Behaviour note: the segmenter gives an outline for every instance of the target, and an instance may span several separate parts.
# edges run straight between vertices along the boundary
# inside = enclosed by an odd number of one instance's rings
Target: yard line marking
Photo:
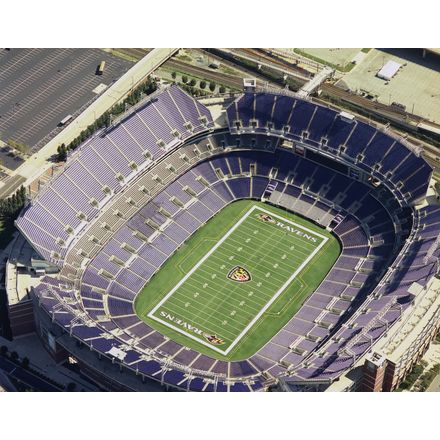
[[[295,262],[297,258],[300,262],[301,261],[308,256],[310,252],[304,253],[295,252],[287,257]],[[278,262],[280,257],[274,254],[275,255],[269,255],[265,256],[266,261],[275,260],[274,262]],[[211,257],[214,259],[218,259],[219,254],[226,258],[230,255],[229,251],[226,255],[219,250],[219,251]],[[258,255],[253,256],[251,253],[247,261],[253,261]],[[228,243],[224,243],[224,250],[230,246],[231,246],[234,251],[234,246]],[[252,251],[256,247],[254,246],[248,250]],[[277,247],[282,248],[282,246],[279,242]],[[263,244],[267,244],[267,240],[263,242]],[[280,249],[281,251],[284,249]]]
[[[226,243],[224,243],[224,247],[231,247],[232,250],[236,250],[235,245],[236,247],[237,242],[232,238]],[[293,255],[297,254],[303,256],[304,256],[308,255],[311,249],[310,249],[306,252],[305,252],[301,250],[299,251],[295,249],[295,254],[290,254]],[[256,245],[267,242],[267,240],[256,240],[255,243]],[[278,247],[284,249],[283,247],[284,245],[280,242]],[[254,247],[256,246],[252,246],[252,248]]]
[[[157,305],[149,312],[147,316],[180,333],[224,355],[228,354],[261,316],[274,302],[291,283],[294,279],[327,242],[329,238],[302,225],[296,223],[254,204],[242,217],[197,263]],[[227,348],[223,350],[210,344],[162,319],[153,315],[188,279],[223,243],[255,210],[261,211],[270,215],[311,234],[316,237],[321,238],[321,242],[313,249],[309,255],[296,269],[288,279],[277,291],[261,309],[258,313]],[[261,281],[256,285],[261,287]]]
[[[315,247],[314,245],[307,243],[295,242],[295,245],[291,250],[296,249],[296,246],[303,251],[309,251]],[[253,236],[253,240],[258,241],[260,240],[259,236],[255,236],[254,238]],[[246,231],[246,225],[243,225],[242,229]]]
[[[218,292],[216,290],[212,288],[209,288],[203,293],[214,299],[218,298],[217,297],[215,294]],[[258,309],[254,310],[252,309],[253,312],[258,312],[261,306],[261,304],[260,304],[255,301],[250,301],[256,304],[257,308]],[[177,293],[172,297],[175,298],[179,298],[179,292],[175,292]],[[191,287],[193,285],[189,280],[188,285]],[[203,304],[199,303],[197,303],[207,307],[208,303]],[[187,292],[185,291],[180,294],[182,295],[186,295]],[[211,291],[215,292],[212,295],[208,292]],[[233,298],[234,301],[238,300],[234,298]],[[249,308],[251,308],[250,305]]]
[[[219,333],[217,326],[214,322],[222,322],[223,318],[213,317],[213,321],[212,321],[207,325],[203,325],[203,328],[200,324],[196,324],[204,329],[202,330],[207,330],[215,333]],[[223,328],[221,332],[225,331],[232,337],[229,339],[233,340],[235,337],[237,331],[240,331],[241,327],[235,327],[231,322],[229,325],[230,328],[225,330]],[[185,307],[183,307],[179,304],[174,303],[170,303],[172,307],[185,312]],[[177,313],[170,308],[165,306],[163,309],[165,310],[169,310],[171,315],[174,315]],[[211,311],[209,310],[201,309],[197,309],[200,313],[207,314]],[[224,334],[221,335],[224,336]]]
[[[310,250],[314,248],[314,245],[309,248],[304,248],[298,243],[297,242],[297,246],[301,251],[303,253],[306,255],[310,252]],[[234,244],[241,244],[242,246],[242,241],[238,241],[231,237],[232,238],[228,241]],[[260,243],[266,241],[260,239],[256,237],[255,236],[253,242],[255,242]],[[286,248],[291,250],[296,249],[294,246],[292,249],[292,246],[287,245]],[[245,232],[246,230],[245,225],[243,225],[242,228]],[[225,245],[229,245],[229,243],[225,243]],[[282,242],[279,243],[282,245]]]
[[[266,272],[264,269],[260,269],[255,263],[255,267],[252,268],[252,272],[255,273],[255,272],[260,273],[264,276],[265,276]],[[212,276],[210,275],[215,269],[214,267],[209,273],[205,268],[200,268],[199,272],[201,273],[205,273],[208,277]],[[281,282],[285,277],[286,276],[281,277],[278,277],[277,274],[272,274],[273,279],[277,280]],[[291,273],[291,270],[280,270],[279,269],[278,274]],[[249,266],[251,264],[248,262],[252,260],[246,260],[248,261],[246,264],[242,264],[242,266],[245,265]],[[193,279],[196,275],[195,273]],[[211,268],[210,266],[207,267]],[[267,261],[264,262],[267,263]],[[281,279],[278,278],[283,278]]]
[[[204,330],[206,330],[211,333],[219,333],[219,331],[216,331],[213,326],[212,328],[212,322],[210,325],[205,327]],[[172,310],[168,307],[164,305],[163,310],[175,316],[176,312]],[[221,331],[226,333],[232,335],[232,338],[235,337],[235,334],[231,332],[231,331],[227,329],[221,328]],[[181,309],[182,308],[178,305],[173,304],[177,309]],[[203,341],[199,339],[195,339],[200,343],[203,343]],[[187,333],[184,334],[187,335]],[[227,339],[227,337],[224,338]]]

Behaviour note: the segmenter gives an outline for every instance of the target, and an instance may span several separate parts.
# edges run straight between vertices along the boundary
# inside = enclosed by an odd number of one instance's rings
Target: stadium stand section
[[[24,209],[16,225],[41,255],[61,268],[58,278],[46,276],[34,291],[37,312],[51,318],[38,320],[55,335],[67,334],[138,376],[150,378],[177,389],[196,391],[263,391],[282,378],[297,383],[332,382],[345,372],[379,340],[413,302],[408,289],[415,282],[423,286],[436,274],[440,250],[427,254],[440,231],[440,206],[416,207],[425,197],[432,170],[426,162],[405,145],[405,141],[357,120],[346,120],[336,111],[296,97],[272,93],[249,93],[239,96],[227,109],[228,127],[215,127],[209,109],[174,86],[160,90],[135,112],[84,143],[57,177]],[[232,201],[250,198],[281,206],[332,230],[342,244],[342,254],[321,284],[286,325],[254,355],[239,362],[222,362],[176,343],[142,322],[134,312],[133,302],[137,294],[160,267],[196,230]]]

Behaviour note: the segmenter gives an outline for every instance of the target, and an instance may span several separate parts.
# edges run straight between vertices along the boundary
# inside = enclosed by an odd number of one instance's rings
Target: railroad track
[[[378,113],[385,117],[407,124],[412,123],[416,125],[424,119],[419,116],[403,112],[399,112],[392,109],[388,105],[373,101],[353,93],[349,92],[329,83],[324,83],[321,87],[322,91],[330,96],[339,98],[373,112]]]
[[[356,94],[351,93],[336,86],[330,83],[324,83],[321,88],[325,92],[330,96],[339,98],[373,112],[378,113],[386,118],[390,118],[405,124],[412,124],[417,125],[424,119],[419,116],[407,113],[408,112],[400,112],[385,104],[374,102]],[[298,69],[291,64],[269,54],[265,53],[263,49],[240,49],[250,56],[256,57],[283,68]]]
[[[200,67],[194,66],[176,59],[169,59],[164,65],[164,66],[191,74],[195,76],[210,80],[212,80],[229,87],[241,89],[243,85],[242,77],[216,72],[210,69],[205,69]]]
[[[116,52],[122,53],[134,59],[139,60],[142,58],[151,51],[151,49],[135,48],[119,48],[114,50],[118,51]]]
[[[271,54],[266,51],[266,49],[240,49],[240,51],[248,54],[248,55],[264,61],[270,64],[274,65],[283,69],[291,71],[293,75],[299,79],[311,78],[312,75],[306,70],[299,67],[280,58],[276,55]]]
[[[337,98],[371,112],[406,125],[416,125],[423,120],[420,116],[394,111],[389,105],[371,101],[359,95],[351,93],[332,84],[328,83],[323,83],[322,88],[323,92],[332,97]],[[196,66],[174,59],[170,59],[166,65],[177,70],[186,72],[195,76],[215,81],[226,86],[242,90],[242,80],[245,75],[237,76],[222,73]],[[438,169],[440,160],[437,148],[424,143],[424,156],[429,163]],[[262,76],[256,75],[252,72],[248,74],[255,77],[277,88],[281,88],[278,84],[272,83]],[[260,52],[253,49],[243,49],[252,57],[260,56]],[[226,62],[220,57],[214,57],[226,65],[238,68],[232,64],[234,63]],[[264,56],[265,59],[273,61],[270,56]],[[278,65],[284,65],[280,61]],[[415,138],[414,141],[419,142]],[[209,54],[212,58],[213,55]]]
[[[256,78],[258,80],[262,83],[268,84],[269,86],[277,88],[281,88],[280,85],[271,81],[267,78],[251,70],[247,69],[243,66],[232,62],[205,49],[200,49],[199,51],[205,54],[211,58],[216,60],[223,65],[242,72],[244,74],[240,78],[248,77],[252,78]],[[242,82],[241,85],[242,88]]]
[[[253,49],[222,49],[226,52],[233,56],[241,57],[255,63],[260,63],[267,68],[286,74],[293,77],[295,80],[304,81],[308,81],[312,76],[309,72],[304,70],[277,57],[271,56],[261,50]]]
[[[418,123],[424,120],[419,116],[406,113],[394,112],[389,106],[377,102],[373,102],[361,96],[350,93],[331,84],[326,83],[322,86],[322,90],[329,95],[333,97],[337,97],[345,101],[355,105],[363,109],[368,110],[375,114],[378,114],[386,119],[396,121],[400,123],[405,127],[411,126],[414,130]],[[420,144],[423,148],[423,156],[434,169],[440,169],[440,159],[438,147],[434,146],[411,135],[411,132],[404,128],[403,127],[402,131],[408,134],[408,141],[416,144]]]

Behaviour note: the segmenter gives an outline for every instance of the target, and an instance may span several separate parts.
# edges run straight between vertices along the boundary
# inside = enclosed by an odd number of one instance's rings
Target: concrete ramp
[[[297,94],[299,97],[306,98],[314,92],[325,80],[333,75],[334,70],[329,67],[325,67],[309,81],[299,90]]]

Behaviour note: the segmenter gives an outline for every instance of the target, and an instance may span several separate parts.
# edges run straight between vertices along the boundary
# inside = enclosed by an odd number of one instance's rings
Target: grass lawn
[[[317,287],[334,263],[340,252],[339,242],[331,233],[308,221],[284,210],[259,202],[248,200],[233,203],[225,208],[192,236],[164,265],[139,294],[135,301],[135,310],[140,317],[151,326],[174,340],[218,359],[237,360],[249,357],[265,344],[296,312],[305,300]]]
[[[355,65],[354,63],[348,62],[343,65],[339,64],[335,64],[322,59],[318,57],[300,49],[294,48],[293,51],[298,54],[302,56],[317,62],[321,64],[326,65],[332,68],[341,72],[346,73],[351,71]]]

